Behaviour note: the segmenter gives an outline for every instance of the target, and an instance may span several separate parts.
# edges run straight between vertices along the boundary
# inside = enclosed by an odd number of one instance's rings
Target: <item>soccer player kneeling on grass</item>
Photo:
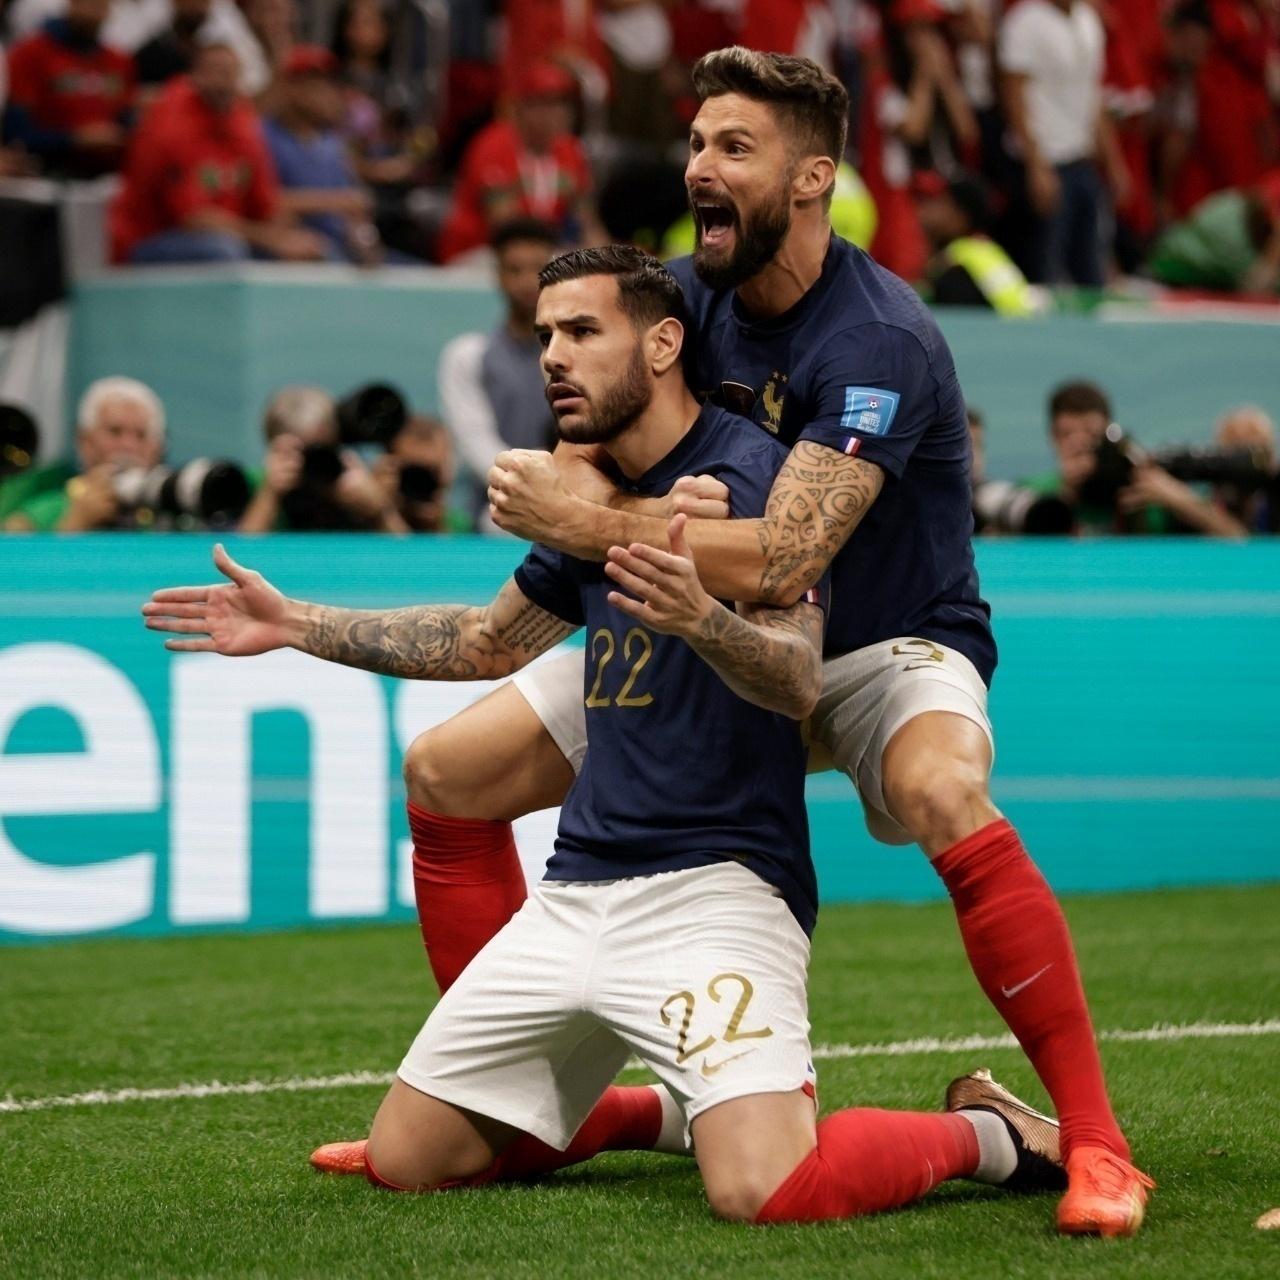
[[[758,1223],[846,1217],[908,1204],[948,1178],[970,1177],[1020,1188],[1061,1188],[1057,1129],[978,1072],[953,1083],[943,1113],[844,1110],[817,1123],[805,980],[817,903],[804,803],[805,748],[799,723],[812,712],[821,688],[825,579],[791,607],[727,607],[701,588],[678,516],[669,525],[670,552],[639,544],[613,548],[604,566],[536,546],[488,607],[435,606],[368,614],[292,602],[218,549],[214,558],[232,585],[160,591],[146,609],[152,628],[187,635],[169,647],[244,655],[288,645],[333,661],[427,679],[484,679],[511,673],[583,626],[588,634],[584,689],[589,749],[562,811],[559,837],[543,883],[445,992],[403,1060],[361,1155],[370,1181],[393,1188],[425,1190],[527,1176],[592,1153],[577,1140],[605,1093],[631,1096],[631,1126],[680,1146],[687,1120],[710,1201],[719,1216]],[[682,297],[663,266],[636,249],[611,248],[568,253],[546,268],[537,319],[549,396],[564,440],[601,446],[619,486],[636,494],[665,493],[680,475],[713,475],[727,487],[735,514],[760,514],[786,449],[692,398],[681,373]],[[652,1069],[669,1091],[609,1089],[631,1053]]]

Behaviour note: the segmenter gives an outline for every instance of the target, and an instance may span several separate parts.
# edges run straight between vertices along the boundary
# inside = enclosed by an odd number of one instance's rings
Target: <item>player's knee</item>
[[[449,750],[445,735],[440,726],[419,734],[411,743],[404,756],[403,775],[408,799],[415,804],[434,813],[458,816],[454,812],[459,800],[459,784],[461,780],[451,762],[455,758]]]
[[[388,1190],[426,1192],[469,1180],[483,1173],[491,1162],[490,1156],[482,1150],[472,1150],[464,1146],[446,1151],[425,1150],[395,1138],[388,1139],[380,1135],[375,1128],[367,1144],[365,1155],[367,1180],[374,1185]]]
[[[777,1179],[764,1170],[754,1170],[749,1167],[735,1171],[731,1176],[723,1176],[707,1183],[706,1189],[709,1205],[714,1215],[722,1220],[747,1223],[754,1222],[775,1191]]]
[[[989,797],[986,771],[973,763],[952,757],[918,762],[887,794],[898,819],[915,839],[926,846],[946,847],[961,840],[998,815]]]

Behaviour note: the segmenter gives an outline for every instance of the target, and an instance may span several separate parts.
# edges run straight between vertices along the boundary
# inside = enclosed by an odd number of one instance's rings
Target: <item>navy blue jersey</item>
[[[927,309],[907,285],[856,247],[833,235],[820,279],[791,309],[774,319],[751,321],[732,290],[712,291],[695,276],[690,258],[669,264],[683,287],[693,320],[693,352],[686,350],[686,377],[696,393],[750,419],[788,447],[805,439],[872,461],[886,472],[885,487],[833,564],[831,610],[826,637],[827,653],[842,653],[897,636],[920,636],[955,648],[966,655],[989,684],[997,659],[988,606],[980,597],[971,544],[970,448],[964,404],[950,351]]]
[[[681,638],[650,631],[606,602],[615,585],[599,565],[536,545],[514,574],[518,587],[531,601],[568,622],[588,628],[584,687],[588,746],[583,767],[563,805],[555,850],[545,874],[552,880],[598,880],[659,873],[735,860],[776,887],[806,932],[812,931],[818,906],[804,798],[806,751],[798,723],[741,699]],[[728,486],[735,515],[759,516],[787,451],[774,440],[743,428],[734,417],[709,405],[675,449],[636,482],[615,477],[621,486],[640,494],[665,494],[683,474],[714,474]]]

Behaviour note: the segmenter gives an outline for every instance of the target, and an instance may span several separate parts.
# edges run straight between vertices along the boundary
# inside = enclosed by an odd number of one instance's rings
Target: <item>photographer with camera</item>
[[[375,479],[382,485],[403,520],[415,532],[431,533],[468,530],[465,515],[455,517],[450,513],[446,499],[455,474],[454,453],[447,429],[438,419],[416,413],[410,416],[372,468]]]
[[[403,401],[392,389],[374,386],[363,388],[338,405],[330,394],[317,386],[287,386],[274,394],[266,408],[262,427],[268,445],[258,486],[238,526],[238,532],[303,531],[356,531],[411,532],[411,528],[398,509],[395,492],[374,475],[351,445],[369,443],[385,448],[404,426],[407,416]]]
[[[1215,476],[1214,466],[1187,449],[1154,454],[1142,449],[1113,422],[1110,402],[1104,391],[1092,382],[1078,381],[1059,385],[1049,399],[1049,433],[1057,461],[1056,471],[1026,482],[1025,488],[1062,499],[1075,513],[1075,533],[1147,534],[1190,533],[1242,538],[1247,532],[1243,523],[1212,500],[1200,495],[1187,481],[1211,481]]]
[[[77,465],[61,462],[33,471],[25,482],[30,496],[4,517],[4,527],[11,531],[186,530],[230,527],[243,511],[249,496],[248,481],[235,463],[200,457],[175,468],[164,464],[167,443],[164,405],[150,386],[129,377],[107,377],[92,383],[80,400],[77,416]]]

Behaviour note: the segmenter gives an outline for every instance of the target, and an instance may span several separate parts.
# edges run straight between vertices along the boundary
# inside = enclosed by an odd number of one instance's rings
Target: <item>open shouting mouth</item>
[[[699,232],[699,240],[702,248],[713,249],[721,247],[728,241],[736,227],[737,221],[736,209],[729,200],[718,197],[698,197],[693,202],[693,209]]]

